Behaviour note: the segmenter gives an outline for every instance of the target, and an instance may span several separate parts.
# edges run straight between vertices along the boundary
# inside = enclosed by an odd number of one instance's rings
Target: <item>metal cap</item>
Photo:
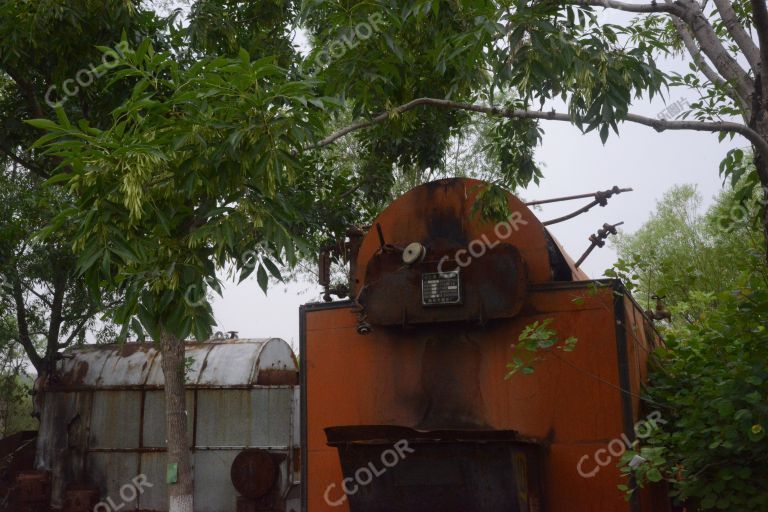
[[[404,263],[410,265],[419,262],[423,260],[426,254],[426,249],[423,245],[418,242],[413,242],[407,245],[402,255],[402,259]]]

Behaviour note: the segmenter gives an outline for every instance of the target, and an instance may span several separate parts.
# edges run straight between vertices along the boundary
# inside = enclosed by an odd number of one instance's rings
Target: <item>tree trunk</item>
[[[177,479],[175,483],[168,483],[169,503],[168,512],[194,512],[193,501],[194,486],[187,432],[188,418],[187,412],[184,380],[185,368],[185,345],[183,341],[162,330],[162,367],[164,378],[164,386],[166,413],[167,459],[169,466],[176,463],[177,473]]]
[[[762,188],[760,202],[762,206],[762,218],[764,238],[765,261],[768,263],[768,158],[759,151],[759,149],[753,146],[753,159],[760,183]],[[768,141],[768,122],[763,121],[763,126],[756,126],[759,133]]]

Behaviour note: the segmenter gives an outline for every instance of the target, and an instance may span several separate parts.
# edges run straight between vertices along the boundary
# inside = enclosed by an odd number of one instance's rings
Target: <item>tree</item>
[[[47,120],[30,121],[34,125],[51,131],[39,143],[55,142],[47,152],[61,159],[62,170],[48,182],[63,183],[75,199],[74,208],[64,211],[45,232],[54,232],[67,223],[76,226],[74,244],[79,253],[79,267],[91,289],[109,289],[126,297],[118,307],[115,321],[123,326],[123,338],[130,326],[160,342],[165,386],[169,463],[178,465],[178,483],[169,489],[169,511],[192,511],[193,486],[186,432],[187,415],[184,400],[184,339],[190,335],[202,340],[209,338],[214,320],[206,297],[209,289],[221,292],[216,270],[231,266],[243,279],[255,271],[259,284],[266,289],[269,274],[280,278],[278,264],[294,264],[305,240],[339,226],[347,208],[329,210],[323,202],[324,197],[337,198],[350,185],[332,174],[334,168],[313,162],[303,150],[326,117],[324,109],[333,100],[313,96],[310,83],[286,81],[284,71],[267,58],[253,60],[244,49],[236,59],[220,57],[186,67],[154,51],[148,39],[135,50],[126,50],[114,77],[134,80],[133,95],[113,111],[113,123],[102,130],[84,123],[72,125],[60,109],[60,124]]]
[[[0,2],[0,308],[0,319],[14,318],[0,341],[3,355],[7,357],[9,374],[2,373],[3,398],[17,397],[27,364],[17,356],[21,346],[40,379],[51,373],[61,350],[84,340],[87,332],[107,335],[112,329],[108,318],[97,324],[97,320],[120,298],[119,292],[88,287],[77,267],[77,257],[72,251],[73,228],[67,225],[49,233],[43,238],[35,236],[40,229],[50,224],[56,215],[74,205],[72,196],[61,187],[44,187],[42,183],[53,175],[60,162],[31,147],[38,135],[35,129],[22,123],[25,119],[55,117],[54,105],[62,112],[95,124],[102,123],[131,90],[130,84],[114,84],[108,88],[104,75],[120,49],[115,47],[122,35],[129,41],[140,41],[149,36],[160,46],[168,46],[175,32],[167,28],[169,21],[161,19],[137,1],[54,0],[49,2]],[[97,49],[98,44],[112,49],[107,54]]]
[[[380,11],[388,22],[379,36],[363,41],[361,50],[348,51],[323,68],[320,76],[327,78],[327,89],[346,97],[358,119],[320,141],[321,147],[357,130],[367,130],[368,158],[385,167],[395,161],[425,168],[439,161],[447,135],[467,120],[460,112],[478,112],[515,122],[499,121],[497,151],[502,156],[500,172],[507,185],[524,184],[535,176],[529,155],[515,153],[511,148],[536,144],[531,121],[552,120],[571,122],[584,131],[598,130],[603,141],[622,121],[640,123],[658,130],[691,130],[719,132],[722,137],[740,134],[750,142],[755,156],[751,174],[768,191],[768,81],[762,77],[768,67],[768,10],[763,0],[701,2],[693,0],[629,3],[611,0],[580,0],[553,2],[450,2],[424,0],[405,3],[399,11],[390,10],[381,3],[311,4],[304,13],[319,50],[350,31],[355,21]],[[649,118],[629,112],[634,97],[659,94],[666,86],[691,88],[701,96],[675,120]],[[691,70],[688,74],[664,73],[655,65],[659,57],[686,55]],[[593,7],[639,14],[630,24],[621,25],[602,23]],[[727,156],[725,172],[731,173],[743,154],[740,148]],[[497,91],[513,91],[517,100],[500,104],[494,102]],[[554,99],[566,103],[567,113],[530,107],[550,105]]]
[[[621,233],[614,240],[619,259],[614,268],[607,271],[607,275],[619,277],[634,287],[633,293],[647,309],[653,309],[652,295],[663,296],[665,304],[672,312],[672,322],[695,322],[703,311],[712,307],[715,297],[734,288],[744,272],[754,264],[756,254],[760,252],[761,236],[759,225],[754,222],[759,203],[754,195],[743,204],[739,197],[741,189],[729,189],[721,192],[711,207],[702,212],[702,197],[692,185],[673,186],[657,204],[651,218],[633,234]]]
[[[283,100],[292,97],[307,105],[298,88],[263,92],[250,90],[248,80],[264,80],[270,89],[280,72],[265,59],[250,69],[248,57],[195,64],[210,51],[238,57],[240,45],[268,53],[282,51],[289,60],[293,50],[280,27],[284,8],[252,10],[242,24],[238,2],[197,2],[189,30],[182,33],[171,18],[163,20],[137,2],[99,2],[64,0],[53,2],[4,3],[0,7],[0,69],[4,164],[3,179],[12,182],[4,202],[3,283],[20,285],[6,297],[20,313],[18,328],[31,360],[49,370],[59,349],[82,337],[83,327],[93,320],[92,303],[102,313],[104,298],[117,297],[124,301],[114,320],[121,321],[123,339],[132,325],[161,343],[166,387],[169,462],[179,466],[179,482],[170,491],[170,510],[191,510],[192,483],[186,434],[186,411],[183,388],[184,338],[193,333],[199,339],[207,339],[212,319],[209,306],[198,303],[209,287],[219,288],[215,276],[216,264],[235,258],[243,278],[254,271],[261,286],[266,286],[268,272],[280,276],[276,264],[260,255],[274,250],[276,259],[295,260],[295,244],[282,248],[294,235],[323,236],[316,221],[347,226],[350,210],[335,191],[352,188],[343,174],[305,172],[287,178],[281,172],[295,166],[291,138],[301,133],[306,119],[282,117]],[[112,182],[86,172],[80,185],[64,188],[63,179],[84,169],[32,147],[33,129],[20,121],[35,117],[41,127],[53,119],[78,119],[80,128],[93,135],[101,126],[114,143],[139,136],[118,155],[134,172],[128,181]],[[155,145],[175,159],[166,166],[155,195],[142,197],[145,176],[159,160],[142,125],[142,112],[152,94],[158,99],[152,122],[163,123],[168,137],[158,137]],[[150,71],[146,76],[127,65],[122,76],[108,73],[122,52],[120,34],[126,45],[138,46],[142,53],[134,62]],[[197,173],[228,144],[231,159],[210,170],[230,169],[217,186]],[[32,347],[47,318],[48,344],[42,357]],[[79,224],[66,221],[74,208],[88,207]],[[51,221],[51,212],[65,212],[53,229],[37,231]],[[195,109],[184,124],[174,110]],[[218,119],[227,112],[231,117],[229,126],[214,126]],[[213,80],[210,111],[203,89]],[[60,285],[50,287],[57,300],[45,295],[52,275]],[[250,129],[240,130],[238,123],[245,119],[253,121]],[[240,154],[260,139],[269,143]],[[125,196],[136,202],[120,211]],[[231,103],[233,96],[245,91],[238,104]],[[137,241],[161,241],[153,247]],[[266,149],[267,159],[253,160]],[[164,210],[176,198],[176,209]],[[141,214],[150,205],[153,216]],[[238,87],[227,86],[233,76]],[[87,232],[90,226],[104,231]],[[69,251],[74,243],[77,257]],[[48,188],[39,187],[48,178]]]
[[[14,319],[10,316],[0,316],[0,438],[5,437],[18,431],[34,429],[34,421],[31,414],[32,409],[30,396],[31,382],[25,368],[27,364],[23,349],[13,338],[17,331]]]
[[[623,472],[634,475],[638,483],[666,481],[675,500],[703,510],[764,511],[768,502],[765,468],[768,457],[764,440],[768,412],[762,400],[766,378],[764,322],[768,313],[768,280],[762,256],[761,227],[755,216],[762,198],[756,192],[744,199],[742,183],[736,183],[736,189],[725,189],[705,212],[702,208],[702,198],[691,185],[672,187],[658,203],[650,219],[635,234],[620,234],[616,242],[620,262],[607,274],[623,278],[642,301],[655,293],[665,295],[673,320],[655,324],[665,338],[665,346],[652,353],[649,380],[643,398],[646,406],[659,412],[661,422],[623,457]],[[636,491],[625,484],[622,488],[630,494]]]
[[[97,335],[102,331],[111,329],[108,324],[97,325],[98,316],[116,302],[119,298],[103,294],[97,295],[89,294],[76,271],[76,258],[70,247],[70,230],[61,229],[44,240],[35,240],[35,234],[50,223],[61,210],[72,206],[62,190],[42,188],[38,177],[20,166],[12,164],[0,170],[0,258],[3,263],[0,292],[0,303],[3,315],[13,311],[15,333],[3,341],[18,343],[39,377],[43,377],[52,373],[60,351],[72,345],[83,343],[88,330]]]
[[[53,106],[58,105],[71,115],[97,123],[121,101],[130,88],[117,86],[107,88],[103,74],[111,62],[94,46],[101,44],[114,47],[122,34],[134,41],[151,34],[160,43],[161,29],[168,24],[151,11],[143,10],[138,2],[112,1],[105,3],[86,0],[58,0],[53,2],[3,2],[0,6],[0,275],[2,312],[13,311],[17,332],[13,339],[23,347],[30,362],[41,377],[52,371],[59,351],[73,344],[82,342],[88,330],[98,335],[111,327],[108,322],[95,330],[97,319],[118,297],[87,290],[76,268],[76,259],[71,250],[71,230],[61,229],[44,240],[35,239],[35,233],[50,222],[59,211],[71,207],[71,198],[62,189],[43,188],[43,182],[52,176],[59,162],[31,148],[37,131],[23,123],[24,119],[54,116]]]

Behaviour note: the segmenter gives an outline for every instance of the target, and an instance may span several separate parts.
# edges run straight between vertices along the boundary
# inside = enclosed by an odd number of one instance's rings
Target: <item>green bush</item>
[[[654,355],[646,399],[661,413],[665,422],[637,447],[623,456],[623,471],[634,474],[639,485],[666,480],[676,501],[694,503],[702,510],[768,511],[768,399],[768,362],[766,355],[768,344],[768,295],[766,279],[759,271],[743,279],[738,290],[709,296],[715,306],[704,310],[697,322],[680,324],[666,332],[666,348],[658,349]],[[645,460],[631,469],[628,463],[638,454]],[[761,261],[757,268],[765,269]]]

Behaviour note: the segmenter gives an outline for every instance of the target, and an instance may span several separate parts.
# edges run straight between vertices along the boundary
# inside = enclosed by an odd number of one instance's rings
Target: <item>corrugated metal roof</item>
[[[190,341],[186,345],[186,357],[192,360],[186,374],[187,387],[233,387],[275,384],[295,384],[289,380],[299,370],[291,347],[284,340],[277,338],[257,339],[239,339],[200,343]],[[68,350],[58,365],[57,380],[50,387],[61,389],[72,388],[133,388],[162,386],[161,354],[156,345],[149,343],[124,343],[126,344],[87,345]]]

